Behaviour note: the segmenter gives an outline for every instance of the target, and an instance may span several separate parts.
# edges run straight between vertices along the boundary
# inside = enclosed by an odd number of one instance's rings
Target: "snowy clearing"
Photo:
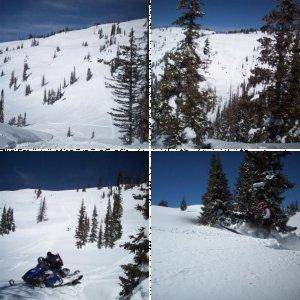
[[[152,295],[154,300],[169,299],[175,300],[184,299],[226,300],[233,299],[280,300],[285,299],[294,300],[299,299],[300,293],[299,277],[300,273],[300,230],[297,231],[298,237],[297,243],[290,250],[288,244],[283,245],[274,239],[262,239],[236,234],[229,231],[203,226],[195,225],[201,209],[200,205],[188,206],[187,211],[182,211],[178,208],[169,208],[152,206]],[[292,217],[289,224],[299,226],[300,222],[300,213]]]
[[[40,200],[35,199],[34,190],[4,191],[0,193],[0,208],[11,206],[14,210],[16,226],[16,231],[8,235],[0,236],[0,299],[14,299],[18,298],[41,299],[118,299],[118,295],[121,289],[119,285],[119,276],[124,275],[120,265],[125,264],[132,261],[133,256],[117,245],[129,240],[128,235],[137,233],[137,228],[142,226],[148,227],[147,223],[135,208],[137,201],[133,198],[133,194],[139,194],[139,189],[135,187],[126,191],[122,190],[123,218],[122,216],[123,235],[114,249],[98,249],[95,243],[90,243],[81,249],[76,249],[74,236],[77,223],[77,215],[83,198],[87,208],[88,215],[91,216],[94,204],[98,207],[99,220],[104,219],[106,212],[108,188],[102,188],[99,192],[97,188],[88,189],[84,192],[75,190],[65,191],[42,191],[42,197],[46,196],[48,221],[37,224],[36,219]],[[32,289],[23,285],[9,287],[8,280],[12,278],[17,282],[21,282],[23,274],[37,264],[37,258],[46,255],[47,251],[59,252],[64,262],[64,267],[70,268],[72,272],[78,268],[84,276],[81,284],[53,289],[49,288],[38,288]],[[144,282],[135,290],[135,300],[148,299],[148,282]],[[107,197],[102,198],[103,191]],[[69,226],[70,231],[66,231]]]

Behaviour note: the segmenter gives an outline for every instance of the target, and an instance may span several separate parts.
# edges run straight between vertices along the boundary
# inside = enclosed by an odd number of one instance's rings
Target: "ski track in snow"
[[[5,102],[4,109],[5,122],[18,115],[26,112],[28,126],[22,128],[27,131],[36,130],[52,136],[54,139],[26,139],[10,142],[5,139],[1,141],[1,127],[0,131],[0,144],[1,148],[69,148],[125,148],[119,137],[118,128],[113,125],[112,117],[107,113],[117,106],[113,99],[111,89],[105,88],[105,83],[111,78],[110,67],[104,63],[109,61],[115,57],[118,45],[128,44],[128,35],[132,27],[137,38],[143,37],[145,19],[119,23],[122,33],[116,35],[116,44],[108,46],[100,53],[99,48],[105,44],[105,38],[99,39],[98,30],[102,27],[104,35],[110,36],[112,24],[105,24],[59,34],[43,39],[39,39],[39,46],[31,47],[31,40],[17,41],[0,43],[0,48],[3,52],[0,56],[0,71],[4,71],[5,76],[0,77],[0,90],[4,88],[4,98]],[[51,105],[43,105],[43,99],[44,89],[48,90],[52,89],[56,91],[65,78],[68,85],[64,90],[64,97]],[[13,70],[20,86],[17,91],[9,87],[10,74]],[[26,74],[31,74],[26,82],[21,81],[25,59],[30,68]],[[69,85],[70,74],[75,65],[78,81],[72,85]],[[147,148],[149,145],[136,142],[129,148]],[[30,84],[33,92],[26,97],[24,93],[26,84]],[[93,75],[90,80],[86,82],[86,74],[89,67]],[[57,46],[62,50],[57,53],[57,57],[53,60],[53,54]],[[46,79],[47,85],[41,88],[41,81],[44,74]],[[74,136],[69,138],[66,137],[69,126]],[[23,43],[24,48],[19,50],[12,50]],[[89,61],[83,59],[89,52],[91,57]],[[10,56],[11,60],[4,64],[5,56]],[[82,47],[82,41],[87,41],[88,47]],[[91,135],[94,130],[95,138],[91,141]],[[96,60],[103,59],[101,63]],[[7,46],[10,51],[5,51]],[[8,135],[5,130],[4,136]]]
[[[152,296],[154,300],[166,299],[179,300],[183,299],[196,300],[238,300],[242,299],[269,300],[280,300],[284,299],[295,300],[299,299],[300,293],[299,277],[300,273],[300,246],[297,250],[290,250],[287,245],[281,245],[276,239],[260,239],[237,234],[224,230],[203,226],[196,225],[196,221],[202,208],[198,205],[188,207],[187,211],[183,212],[178,208],[167,208],[152,205]],[[300,226],[300,213],[296,216],[291,218],[291,222]],[[298,234],[298,245],[300,237]]]
[[[141,215],[135,208],[137,201],[131,196],[139,192],[137,188],[122,191],[123,216],[122,220],[123,230],[123,235],[114,249],[98,249],[96,244],[89,244],[82,249],[76,249],[74,236],[79,208],[83,198],[90,217],[95,203],[96,204],[99,216],[99,221],[105,217],[108,198],[108,188],[97,189],[93,188],[83,191],[42,191],[42,197],[46,196],[48,221],[36,224],[36,216],[40,200],[35,198],[34,190],[6,191],[0,192],[0,205],[1,211],[4,205],[13,207],[17,227],[15,232],[0,238],[0,299],[78,299],[82,300],[89,299],[95,300],[102,299],[117,299],[121,288],[119,284],[119,276],[124,275],[120,265],[125,264],[132,261],[133,255],[118,246],[129,240],[129,235],[137,233],[137,228],[148,225]],[[47,288],[37,288],[33,289],[23,284],[21,278],[26,271],[34,267],[37,263],[37,257],[46,255],[47,251],[59,252],[64,262],[64,266],[72,271],[79,269],[83,277],[80,285],[61,287],[55,289]],[[143,282],[135,296],[137,300],[148,300],[147,284]],[[9,279],[15,279],[16,286],[10,287],[8,283]],[[107,196],[102,200],[102,192]],[[70,231],[66,231],[69,226]]]

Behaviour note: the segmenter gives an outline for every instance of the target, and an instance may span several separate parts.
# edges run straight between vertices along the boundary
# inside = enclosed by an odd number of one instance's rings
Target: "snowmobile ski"
[[[229,228],[221,224],[218,225],[223,228],[236,234],[240,234],[241,236],[241,233],[231,228]]]
[[[52,287],[55,288],[56,288],[64,286],[71,286],[76,285],[81,283],[81,281],[80,281],[83,277],[83,275],[78,276],[75,280],[74,278],[72,281],[65,282],[61,284],[60,284]]]

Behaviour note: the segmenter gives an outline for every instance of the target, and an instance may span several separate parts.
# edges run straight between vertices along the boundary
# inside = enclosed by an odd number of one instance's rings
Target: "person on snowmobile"
[[[264,231],[264,235],[267,239],[271,233],[271,229],[273,221],[273,214],[270,208],[267,203],[263,200],[259,202],[258,207],[261,212],[261,219],[260,226]]]
[[[53,254],[49,251],[44,259],[44,262],[49,265],[49,270],[50,270],[55,273],[60,275],[61,277],[65,277],[66,275],[63,269],[62,270],[63,262],[59,254]]]

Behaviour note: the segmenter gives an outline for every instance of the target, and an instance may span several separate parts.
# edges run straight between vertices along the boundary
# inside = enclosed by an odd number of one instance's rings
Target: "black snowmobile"
[[[80,280],[84,277],[78,273],[81,271],[77,270],[71,274],[70,269],[66,268],[62,268],[63,262],[59,254],[53,254],[50,252],[48,252],[46,257],[39,257],[37,266],[35,268],[31,269],[25,273],[22,277],[23,281],[28,285],[32,287],[53,287],[51,288],[67,285],[75,285],[81,283]],[[16,284],[12,279],[8,282],[11,286]]]

